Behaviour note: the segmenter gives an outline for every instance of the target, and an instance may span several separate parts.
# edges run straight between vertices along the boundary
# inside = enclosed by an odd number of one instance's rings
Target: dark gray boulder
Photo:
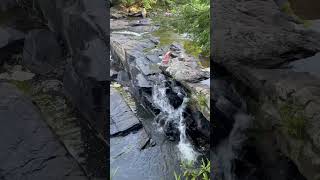
[[[22,49],[23,45],[23,41],[25,37],[25,34],[13,28],[7,27],[0,27],[0,65],[7,59],[12,55],[19,52]]]
[[[63,61],[62,56],[62,51],[60,46],[57,40],[55,35],[51,32],[47,30],[32,30],[27,36],[24,44],[23,55],[23,64],[29,69],[33,72],[44,75],[48,73],[53,71]]]
[[[298,30],[295,25],[290,19],[289,15],[283,13],[273,0],[258,1],[258,0],[249,1],[223,0],[216,0],[213,4],[215,10],[213,12],[213,22],[214,32],[212,37],[213,43],[213,60],[218,63],[225,64],[242,64],[262,68],[266,68],[275,67],[286,62],[295,60],[313,55],[320,50],[320,35],[302,29]]]
[[[104,130],[107,116],[106,110],[107,82],[109,74],[107,71],[107,58],[109,58],[109,51],[107,48],[108,42],[106,30],[109,27],[106,20],[108,12],[104,10],[107,6],[107,2],[103,0],[86,1],[84,0],[58,0],[54,1],[48,0],[39,0],[37,2],[39,9],[48,23],[49,28],[63,39],[68,49],[72,59],[69,61],[63,78],[64,88],[67,95],[83,116],[92,123],[92,126],[96,128],[98,132],[105,134]]]
[[[14,8],[18,6],[17,2],[15,1],[17,0],[2,0],[0,3],[0,12],[5,12],[11,9],[12,8]]]

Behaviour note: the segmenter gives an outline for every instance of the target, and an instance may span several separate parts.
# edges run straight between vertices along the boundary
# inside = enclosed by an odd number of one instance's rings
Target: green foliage
[[[210,50],[210,0],[188,0],[181,5],[177,5],[173,10],[177,20],[173,22],[173,26],[177,29],[179,33],[188,33],[194,41],[194,42],[200,46],[204,54],[208,55]]]
[[[287,2],[281,7],[281,11],[289,15],[294,15],[294,13],[289,2]]]
[[[305,115],[304,114],[303,107],[299,105],[293,104],[285,104],[280,107],[280,115],[282,120],[281,124],[282,123],[283,130],[288,134],[298,139],[303,139],[305,135],[306,119]]]
[[[174,174],[175,180],[181,180],[181,179],[183,176],[185,180],[195,180],[199,179],[204,180],[209,180],[210,178],[210,162],[207,158],[207,160],[203,160],[203,158],[201,164],[199,168],[195,168],[194,162],[192,161],[186,161],[182,162],[181,167],[183,171],[183,174],[181,175],[177,175],[175,171]]]
[[[135,2],[135,0],[121,0],[121,5],[125,6],[123,7],[128,7],[132,6]]]
[[[152,9],[152,6],[157,3],[157,0],[142,0],[143,7],[146,9]]]
[[[144,7],[146,9],[151,9],[153,5],[157,3],[157,0],[121,0],[121,5],[127,8],[131,7],[132,6],[137,5],[141,7]]]

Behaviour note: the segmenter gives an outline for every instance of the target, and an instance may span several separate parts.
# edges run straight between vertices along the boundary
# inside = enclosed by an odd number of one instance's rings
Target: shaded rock
[[[15,71],[11,73],[1,73],[0,75],[0,79],[12,80],[21,81],[25,81],[30,80],[36,75],[34,74],[29,72],[23,71]]]
[[[52,31],[60,35],[65,42],[72,57],[71,62],[68,63],[63,79],[64,86],[66,94],[73,104],[79,111],[92,125],[92,127],[102,134],[106,134],[105,130],[106,122],[106,103],[105,101],[107,93],[106,86],[106,82],[109,74],[106,70],[107,66],[106,58],[109,57],[109,51],[107,48],[107,35],[106,31],[108,25],[104,18],[107,17],[107,12],[103,10],[106,1],[101,0],[87,1],[56,1],[42,0],[38,2],[38,6]]]
[[[46,93],[57,94],[62,94],[63,92],[63,83],[61,81],[57,80],[47,80],[42,82],[41,81],[40,90],[42,93]]]
[[[0,48],[2,48],[15,42],[21,40],[23,40],[25,36],[24,33],[12,28],[6,27],[0,27]]]
[[[24,96],[12,85],[5,83],[0,83],[0,119],[3,125],[1,131],[2,132],[0,150],[1,150],[0,157],[1,174],[4,179],[44,179],[50,177],[54,179],[79,179],[83,180],[88,179],[83,172],[74,159],[67,155],[67,152],[44,122],[40,113],[31,100]]]
[[[4,12],[9,10],[9,9],[17,7],[18,5],[16,1],[17,0],[2,0],[0,4],[0,12]]]
[[[259,1],[253,1],[219,0],[214,3],[213,22],[212,26],[215,28],[212,38],[214,44],[213,49],[213,58],[217,63],[224,64],[242,64],[262,68],[276,67],[280,64],[290,61],[314,55],[318,51],[320,51],[320,35],[316,33],[312,33],[304,30],[296,30],[294,23],[289,20],[287,15],[281,12],[280,9],[273,0]]]
[[[319,134],[317,130],[319,127],[318,118],[319,120],[319,95],[320,79],[307,73],[295,72],[285,69],[254,69],[246,67],[238,67],[234,68],[234,72],[241,81],[252,91],[257,91],[255,99],[261,100],[257,102],[264,105],[263,106],[255,107],[255,112],[262,118],[256,118],[256,122],[263,126],[261,128],[274,129],[269,133],[277,139],[276,146],[296,164],[300,172],[308,179],[315,179],[318,175],[319,164],[314,161],[311,164],[311,159],[316,160],[320,158],[317,150],[320,146],[318,139],[319,139]],[[290,114],[291,110],[302,115],[300,116],[304,122],[299,126],[291,126],[290,121],[297,120],[295,115]],[[302,134],[292,134],[291,131],[295,132],[299,130],[301,128]],[[253,107],[255,106],[254,101],[248,105]],[[290,131],[285,130],[288,127]],[[283,109],[287,106],[287,110]],[[301,145],[302,141],[304,145]],[[298,154],[295,152],[301,152]]]
[[[60,46],[54,34],[47,30],[32,30],[27,36],[24,44],[23,57],[23,63],[33,72],[44,75],[51,72],[61,64],[62,58],[62,51]]]
[[[105,82],[101,81],[96,81],[89,78],[88,79],[84,79],[76,73],[75,69],[70,65],[68,65],[64,77],[63,82],[65,91],[68,97],[77,109],[79,109],[81,113],[91,124],[98,132],[104,134],[107,115],[106,117],[106,94],[109,93],[105,90],[107,86]]]
[[[105,39],[106,42],[107,38],[107,35],[109,35],[109,27],[110,25],[108,21],[106,21],[106,18],[108,18],[108,15],[106,10],[109,6],[106,0],[82,0],[79,2],[81,2],[84,9],[84,11],[87,15],[93,22],[96,26],[99,32],[100,32],[100,36]]]
[[[22,49],[23,45],[23,41],[25,37],[24,33],[21,32],[15,29],[7,27],[0,27],[0,65],[1,65],[8,59],[9,59],[12,54],[16,54],[17,53]]]
[[[320,60],[319,62],[320,57],[320,53],[315,54],[317,55],[308,58],[302,59],[295,61],[292,62],[288,64],[288,67],[292,70],[296,72],[305,72],[310,73],[310,74],[318,77],[319,79],[320,77]]]

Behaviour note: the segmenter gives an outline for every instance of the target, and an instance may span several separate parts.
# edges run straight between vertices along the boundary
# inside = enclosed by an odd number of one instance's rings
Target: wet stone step
[[[111,115],[110,134],[111,136],[124,135],[125,135],[131,132],[131,131],[138,130],[142,127],[142,125],[139,120],[131,110],[122,97],[115,89],[111,88],[110,93],[110,111]]]

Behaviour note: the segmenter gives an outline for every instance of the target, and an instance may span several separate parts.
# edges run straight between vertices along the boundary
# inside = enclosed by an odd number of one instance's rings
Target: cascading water
[[[182,103],[179,107],[175,109],[170,103],[168,98],[166,92],[169,87],[166,87],[164,81],[159,81],[161,82],[155,85],[154,84],[153,90],[152,97],[155,104],[161,111],[162,112],[167,114],[166,120],[165,123],[171,123],[178,127],[179,133],[180,131],[179,139],[178,148],[181,153],[181,158],[185,160],[192,161],[196,160],[198,154],[194,149],[192,145],[187,138],[186,133],[186,129],[185,118],[183,117],[183,113],[186,107],[189,100],[190,99],[185,96],[184,95]],[[177,94],[178,96],[182,97],[181,88],[180,88],[176,86],[172,88]]]
[[[234,161],[237,157],[242,147],[243,142],[245,141],[247,137],[246,138],[245,132],[249,126],[250,124],[250,119],[251,119],[248,115],[241,113],[237,114],[234,116],[235,122],[230,134],[228,138],[218,146],[215,150],[216,150],[213,155],[213,161],[217,164],[218,168],[217,176],[225,180],[236,180],[236,177],[234,171]]]

